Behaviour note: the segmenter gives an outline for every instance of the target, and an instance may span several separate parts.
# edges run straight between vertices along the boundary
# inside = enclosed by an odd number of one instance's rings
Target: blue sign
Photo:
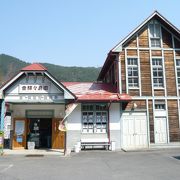
[[[23,141],[23,137],[21,136],[17,136],[16,141],[20,143],[24,142]]]

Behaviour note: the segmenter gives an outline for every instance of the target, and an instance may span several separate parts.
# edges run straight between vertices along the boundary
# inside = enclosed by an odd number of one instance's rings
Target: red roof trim
[[[21,69],[21,71],[47,71],[47,68],[45,67],[41,64],[37,63],[33,63],[33,64],[27,66]]]
[[[111,84],[104,83],[100,83],[94,82],[95,83],[89,82],[85,82],[87,83],[81,82],[63,82],[63,83],[70,91],[76,95],[78,103],[79,102],[114,102],[127,101],[131,101],[132,99],[132,97],[130,95],[126,94],[121,94],[117,93],[115,89],[113,88]]]

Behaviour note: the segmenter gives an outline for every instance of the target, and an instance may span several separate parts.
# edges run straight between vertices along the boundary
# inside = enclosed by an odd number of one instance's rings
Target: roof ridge
[[[31,63],[31,64],[21,69],[21,71],[47,71],[47,68],[41,64],[39,63]]]

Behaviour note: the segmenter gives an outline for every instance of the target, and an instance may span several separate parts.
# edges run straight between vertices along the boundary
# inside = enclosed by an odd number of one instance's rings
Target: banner
[[[77,106],[79,104],[75,103],[72,103],[66,106],[65,115],[62,121],[60,121],[58,129],[61,131],[67,131],[66,125],[66,121],[65,120],[73,111]]]

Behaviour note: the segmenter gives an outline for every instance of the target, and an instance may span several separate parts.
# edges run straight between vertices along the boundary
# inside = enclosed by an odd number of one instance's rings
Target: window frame
[[[82,115],[81,121],[82,125],[81,132],[83,134],[100,134],[107,133],[108,131],[108,108],[107,110],[108,104],[106,103],[92,103],[92,104],[85,103],[81,105],[82,109],[81,107],[81,117]],[[85,124],[84,122],[83,113],[90,113],[94,114],[92,115],[93,121],[92,119],[93,123],[91,124],[92,126],[92,128],[89,128],[89,124],[87,123],[86,127],[88,128],[84,128],[84,124]],[[93,109],[91,110],[83,110],[83,106],[93,106]],[[97,109],[97,105],[98,106],[100,105],[104,105],[105,107],[105,109]],[[101,120],[99,121],[97,121],[97,117],[99,113],[101,114],[100,117]],[[103,116],[104,113],[106,120],[106,122],[103,121],[104,117]],[[91,131],[88,130],[91,129]],[[88,120],[87,121],[88,123]]]
[[[127,77],[128,75],[127,79],[129,80],[127,80],[128,86],[127,84],[128,88],[129,89],[139,89],[139,80],[140,82],[139,77],[139,68],[138,57],[127,57]],[[131,75],[129,75],[129,70],[131,70],[131,74],[133,74]],[[132,75],[135,73],[136,71],[137,73],[137,75]],[[129,60],[132,60],[131,64],[130,62],[129,64]],[[132,82],[130,83],[129,81],[131,78]],[[135,61],[133,60],[136,60],[136,63],[134,63]],[[137,80],[137,83],[134,81]],[[131,83],[131,87],[130,85]]]
[[[152,82],[153,80],[152,84],[153,83],[152,85],[154,89],[164,89],[164,74],[163,63],[163,59],[160,57],[154,57],[150,60],[152,60]],[[157,61],[158,62],[154,64],[153,62],[156,60],[160,60],[159,62]],[[163,76],[159,76],[160,72],[162,75]],[[155,80],[156,78],[157,82],[155,83],[154,79]],[[162,80],[162,85],[159,84],[161,84],[160,80]],[[156,76],[154,75],[156,72]],[[161,62],[161,64],[158,63]]]
[[[177,84],[179,90],[180,88],[180,76],[178,76],[178,70],[180,75],[180,63],[177,63],[179,61],[180,62],[180,58],[176,58],[176,72]]]
[[[161,48],[162,46],[162,41],[161,43],[162,38],[161,27],[160,22],[159,24],[156,20],[152,20],[149,24],[149,33],[150,47],[153,48]],[[156,44],[155,46],[151,45],[154,44],[151,42],[154,41],[155,41],[157,43],[153,43]],[[159,30],[157,30],[157,26],[158,26]],[[156,41],[158,40],[160,42],[158,43]],[[159,46],[157,46],[157,44],[159,44]],[[152,31],[153,28],[153,33]]]
[[[156,111],[165,111],[166,109],[166,103],[164,102],[155,102],[155,103],[154,107]],[[164,108],[158,108],[156,107],[161,107],[164,106]]]

